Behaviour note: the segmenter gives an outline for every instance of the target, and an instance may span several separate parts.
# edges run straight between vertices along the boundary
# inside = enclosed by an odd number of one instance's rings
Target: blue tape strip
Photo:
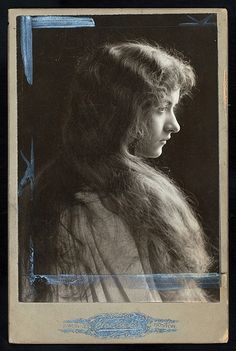
[[[27,81],[31,86],[33,82],[33,67],[32,46],[32,21],[30,16],[21,16],[20,20],[21,34],[21,53],[23,62],[24,70]]]
[[[34,17],[28,16],[20,16],[21,38],[21,52],[23,63],[25,75],[28,83],[31,85],[33,84],[33,70],[32,39],[32,28],[72,28],[93,27],[96,25],[93,19],[89,17],[82,17],[60,16],[38,16]]]
[[[89,17],[82,17],[62,16],[39,16],[35,17],[32,17],[32,27],[35,28],[73,28],[90,27],[94,27],[95,23],[93,19]]]
[[[186,282],[194,281],[200,287],[204,289],[207,288],[219,288],[220,284],[220,275],[217,273],[195,274],[186,274],[180,273],[178,274],[141,274],[135,275],[115,274],[107,275],[84,275],[86,274],[78,275],[40,275],[30,274],[30,281],[32,285],[36,282],[43,282],[48,285],[66,285],[79,286],[83,285],[92,284],[100,281],[118,279],[122,282],[123,285],[132,289],[146,289],[147,285],[150,289],[162,291],[169,290],[177,290],[186,287]]]

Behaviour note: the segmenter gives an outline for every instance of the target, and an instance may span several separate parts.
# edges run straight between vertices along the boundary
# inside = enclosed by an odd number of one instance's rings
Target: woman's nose
[[[178,133],[180,130],[180,126],[178,122],[174,113],[175,112],[171,112],[169,117],[165,125],[165,130],[170,133]]]

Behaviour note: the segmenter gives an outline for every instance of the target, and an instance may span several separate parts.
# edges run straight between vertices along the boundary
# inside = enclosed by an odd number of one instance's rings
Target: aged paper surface
[[[223,343],[228,341],[228,262],[227,213],[227,85],[227,11],[222,9],[50,9],[21,9],[9,11],[9,160],[9,340],[13,343]],[[21,16],[33,17],[42,16],[46,18],[50,16],[85,16],[93,19],[97,16],[110,16],[112,28],[112,16],[182,15],[186,17],[181,25],[192,27],[201,31],[211,25],[211,14],[216,16],[218,61],[217,65],[218,85],[218,104],[216,108],[218,115],[218,142],[219,202],[218,226],[219,256],[220,296],[215,302],[165,302],[93,303],[85,303],[23,302],[19,297],[19,276],[18,265],[20,252],[18,242],[18,197],[20,180],[18,174],[20,148],[22,148],[24,135],[21,129],[27,127],[19,118],[23,111],[19,111],[20,99],[17,87],[19,83],[18,64],[21,60],[20,53],[20,31],[16,21]],[[30,86],[38,72],[25,65],[25,75]],[[132,38],[137,40],[141,37],[146,40],[153,39],[140,33],[136,27],[137,33]],[[33,29],[31,37],[38,33],[33,31],[50,31],[52,27]],[[189,47],[185,50],[189,54],[194,46],[194,38],[190,37]],[[37,114],[29,100],[28,105],[29,115]],[[43,87],[41,94],[47,93],[47,87]],[[166,46],[170,45],[171,40],[166,39]],[[49,60],[53,60],[52,51],[49,55]],[[29,41],[24,46],[29,48]],[[33,51],[33,58],[38,54]],[[40,71],[39,75],[48,73]],[[209,100],[202,103],[209,104]],[[209,133],[209,138],[214,137]]]

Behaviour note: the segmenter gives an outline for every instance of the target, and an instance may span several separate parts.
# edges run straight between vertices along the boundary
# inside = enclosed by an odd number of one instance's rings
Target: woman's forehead
[[[149,97],[144,104],[145,105],[158,105],[164,103],[170,105],[174,105],[178,103],[181,95],[180,88],[175,88],[177,89],[173,89],[165,91],[157,92],[156,94],[150,95],[150,99]]]
[[[167,92],[165,97],[163,99],[164,102],[170,105],[175,105],[179,102],[180,94],[180,90],[179,88],[177,89],[172,90],[168,92]]]

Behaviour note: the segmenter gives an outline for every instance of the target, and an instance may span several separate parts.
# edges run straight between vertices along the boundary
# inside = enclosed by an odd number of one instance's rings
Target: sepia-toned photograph
[[[32,14],[23,13],[15,16],[16,117],[17,177],[17,300],[24,306],[43,303],[61,303],[90,306],[123,303],[157,306],[168,303],[169,308],[175,304],[217,305],[221,302],[222,272],[222,241],[222,213],[221,191],[222,173],[220,169],[222,158],[221,142],[225,118],[219,111],[224,102],[224,95],[219,65],[219,13],[213,11],[196,13],[176,11],[148,12],[90,13],[80,14]]]

